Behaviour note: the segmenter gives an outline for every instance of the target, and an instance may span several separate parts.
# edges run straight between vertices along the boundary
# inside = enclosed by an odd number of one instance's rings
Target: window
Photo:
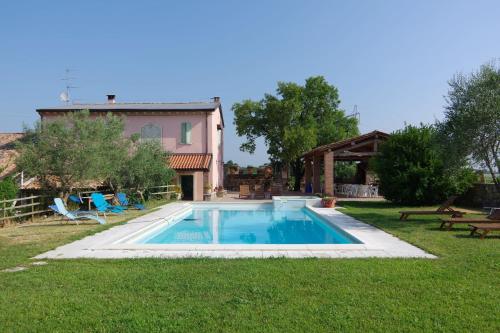
[[[217,134],[218,146],[221,146],[222,142],[222,129],[218,129],[217,132],[218,136]]]
[[[162,137],[162,128],[156,125],[152,124],[148,124],[141,128],[141,140],[144,141],[157,141],[161,143]]]
[[[189,122],[184,122],[182,123],[181,124],[181,143],[184,144],[191,144],[191,123]]]

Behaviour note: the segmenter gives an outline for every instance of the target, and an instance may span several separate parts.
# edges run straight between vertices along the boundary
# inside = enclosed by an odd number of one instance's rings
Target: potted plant
[[[176,200],[180,200],[182,196],[182,194],[181,189],[179,185],[175,185],[174,189],[176,198],[178,199]]]
[[[335,207],[336,199],[335,197],[331,196],[323,196],[321,201],[322,205],[322,207],[327,208],[331,208]]]
[[[220,186],[216,188],[216,196],[220,198],[222,198],[224,195],[224,190],[223,186]]]
[[[212,192],[212,188],[210,184],[208,184],[204,186],[204,194],[211,194]]]

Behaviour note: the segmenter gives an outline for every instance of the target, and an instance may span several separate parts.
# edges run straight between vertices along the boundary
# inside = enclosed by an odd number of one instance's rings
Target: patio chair
[[[265,198],[265,195],[264,190],[262,185],[255,185],[255,198],[263,198],[261,199]]]
[[[275,196],[279,196],[282,195],[282,185],[280,184],[273,184],[271,187],[271,197]]]
[[[471,227],[471,231],[470,236],[474,236],[477,232],[480,236],[480,239],[484,239],[487,234],[491,231],[497,230],[496,231],[500,230],[500,223],[473,223],[468,225]],[[483,232],[479,232],[477,231],[482,231]]]
[[[451,230],[454,224],[468,224],[472,223],[485,224],[492,224],[500,222],[500,209],[494,209],[484,218],[465,218],[461,217],[453,218],[442,218],[441,221],[442,222],[440,228],[442,229],[446,227],[447,230]]]
[[[117,193],[117,199],[121,206],[122,207],[126,209],[131,206],[139,210],[145,210],[145,206],[142,204],[130,204],[129,202],[126,194],[122,192],[118,192],[120,193]]]
[[[239,194],[239,198],[246,197],[244,198],[249,198],[251,195],[250,190],[250,186],[248,185],[240,185]]]
[[[68,218],[70,221],[74,221],[78,226],[78,221],[84,219],[94,220],[101,224],[105,224],[107,222],[96,215],[91,214],[90,212],[76,211],[68,211],[64,203],[61,198],[54,198],[55,205],[49,206],[53,211]]]
[[[467,213],[455,210],[450,207],[453,202],[458,196],[451,196],[440,206],[435,210],[424,210],[404,211],[400,211],[401,217],[400,215],[400,220],[407,220],[410,215],[450,215],[453,217],[461,217]]]
[[[124,209],[124,207],[120,206],[114,206],[109,204],[106,200],[103,194],[99,193],[92,193],[91,196],[92,201],[94,204],[98,212],[102,212],[106,217],[106,213],[114,213],[119,214],[123,213]]]
[[[83,202],[79,195],[75,195],[71,194],[73,195],[69,195],[68,199],[73,202],[78,204],[82,204]]]

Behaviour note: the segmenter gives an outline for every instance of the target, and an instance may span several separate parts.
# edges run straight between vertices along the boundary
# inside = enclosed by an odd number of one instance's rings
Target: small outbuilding
[[[378,154],[378,149],[379,145],[387,140],[390,135],[380,131],[374,131],[362,135],[339,141],[317,147],[303,155],[305,163],[305,190],[312,188],[313,193],[318,193],[322,192],[327,195],[334,195],[334,171],[335,161],[357,161],[359,170],[364,173],[362,184],[370,182],[367,172],[367,167],[370,159]],[[321,184],[321,178],[322,168],[324,171],[323,184]]]

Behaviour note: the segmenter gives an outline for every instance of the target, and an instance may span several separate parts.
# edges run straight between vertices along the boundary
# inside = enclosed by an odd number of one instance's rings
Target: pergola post
[[[333,196],[334,194],[334,153],[331,151],[326,151],[324,154],[324,192],[326,195]]]
[[[305,185],[304,192],[307,193],[308,186],[311,184],[312,184],[312,163],[311,159],[306,158],[305,161]]]
[[[321,164],[321,160],[320,156],[313,155],[313,193],[318,193],[321,191],[320,186],[320,182]]]

